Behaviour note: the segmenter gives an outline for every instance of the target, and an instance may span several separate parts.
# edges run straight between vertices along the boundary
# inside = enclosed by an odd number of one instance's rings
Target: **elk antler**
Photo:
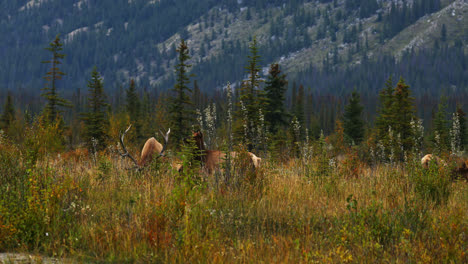
[[[125,135],[130,129],[132,125],[131,125],[123,132],[124,133],[120,132],[120,144],[124,152],[125,153],[118,153],[123,157],[129,157],[134,163],[137,169],[141,169],[137,162],[135,158],[133,158],[131,154],[130,154],[126,148],[125,144],[124,143],[124,139]]]
[[[169,139],[169,135],[171,131],[170,127],[165,135],[160,129],[161,136],[162,135],[164,139],[164,141],[165,141],[162,149],[159,155],[160,156],[164,156],[164,152],[166,149],[166,147],[168,143]]]

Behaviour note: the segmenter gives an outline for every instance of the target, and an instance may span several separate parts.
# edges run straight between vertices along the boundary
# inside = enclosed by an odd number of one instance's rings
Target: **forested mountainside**
[[[309,88],[317,95],[347,95],[354,88],[365,94],[376,95],[389,75],[404,77],[417,97],[439,95],[441,91],[448,95],[464,96],[467,92],[468,3],[464,0],[408,0],[404,1],[380,0],[322,0],[318,1],[300,0],[253,1],[237,0],[116,0],[109,1],[84,0],[3,0],[0,4],[0,33],[2,37],[0,44],[0,90],[2,96],[9,90],[30,96],[39,95],[47,68],[42,62],[50,57],[45,48],[59,33],[63,41],[66,57],[60,68],[67,74],[58,86],[68,96],[84,87],[94,65],[103,74],[106,91],[115,91],[120,86],[126,86],[131,78],[136,79],[139,88],[166,90],[173,86],[173,71],[176,58],[176,45],[182,38],[187,39],[191,57],[192,73],[203,91],[213,91],[222,87],[228,82],[235,83],[245,78],[245,67],[249,43],[255,35],[259,43],[260,61],[266,75],[269,64],[277,61],[287,74],[291,85],[295,82]]]

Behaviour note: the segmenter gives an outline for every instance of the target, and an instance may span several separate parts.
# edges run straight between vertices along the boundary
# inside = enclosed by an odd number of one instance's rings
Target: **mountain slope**
[[[0,44],[0,68],[0,91],[21,87],[37,94],[43,85],[42,77],[46,71],[46,66],[40,63],[50,56],[43,50],[56,34],[61,34],[67,56],[62,66],[64,72],[68,74],[62,85],[64,90],[70,93],[80,87],[85,87],[91,69],[95,64],[103,75],[108,91],[135,78],[141,86],[156,86],[163,90],[172,87],[173,66],[176,58],[175,49],[181,38],[187,39],[191,51],[193,70],[203,89],[209,91],[219,88],[229,81],[234,83],[243,79],[249,40],[256,36],[260,44],[260,53],[265,74],[270,63],[279,62],[290,79],[294,79],[312,67],[327,70],[334,70],[359,67],[363,59],[377,59],[385,54],[401,58],[405,51],[417,49],[433,49],[435,45],[460,46],[466,51],[468,35],[467,24],[468,4],[465,0],[447,1],[428,0],[424,1],[409,1],[407,6],[400,1],[382,1],[328,0],[314,1],[298,0],[294,1],[188,0],[132,0],[99,1],[95,0],[33,0],[27,1],[5,0],[0,5],[0,32],[4,40]],[[446,27],[446,41],[441,40],[442,25]]]

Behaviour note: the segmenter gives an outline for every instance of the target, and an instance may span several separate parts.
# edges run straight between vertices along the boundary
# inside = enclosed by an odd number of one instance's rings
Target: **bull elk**
[[[218,150],[206,150],[203,138],[203,134],[199,131],[194,133],[193,133],[192,137],[195,142],[199,154],[198,159],[203,167],[210,175],[217,169],[219,169],[220,164],[223,162],[227,154]],[[261,163],[261,158],[257,157],[254,153],[248,152],[248,154],[252,163],[251,163],[255,169],[259,168]],[[235,158],[237,156],[237,152],[230,152],[231,157]]]
[[[138,161],[129,153],[124,143],[124,138],[126,134],[130,129],[131,125],[122,133],[120,133],[120,144],[124,152],[119,154],[123,157],[127,157],[131,159],[135,165],[135,166],[139,171],[146,166],[151,163],[154,158],[158,158],[164,156],[164,152],[169,141],[170,127],[165,135],[161,130],[160,132],[163,137],[165,142],[164,145],[160,143],[153,137],[149,138],[145,143],[143,148],[141,152],[140,160]],[[156,153],[157,157],[154,157]]]

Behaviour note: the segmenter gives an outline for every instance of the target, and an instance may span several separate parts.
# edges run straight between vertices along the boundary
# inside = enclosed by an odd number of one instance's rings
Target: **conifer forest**
[[[0,214],[0,263],[423,263],[468,263],[468,2],[464,0],[144,0],[3,0],[0,4]]]

